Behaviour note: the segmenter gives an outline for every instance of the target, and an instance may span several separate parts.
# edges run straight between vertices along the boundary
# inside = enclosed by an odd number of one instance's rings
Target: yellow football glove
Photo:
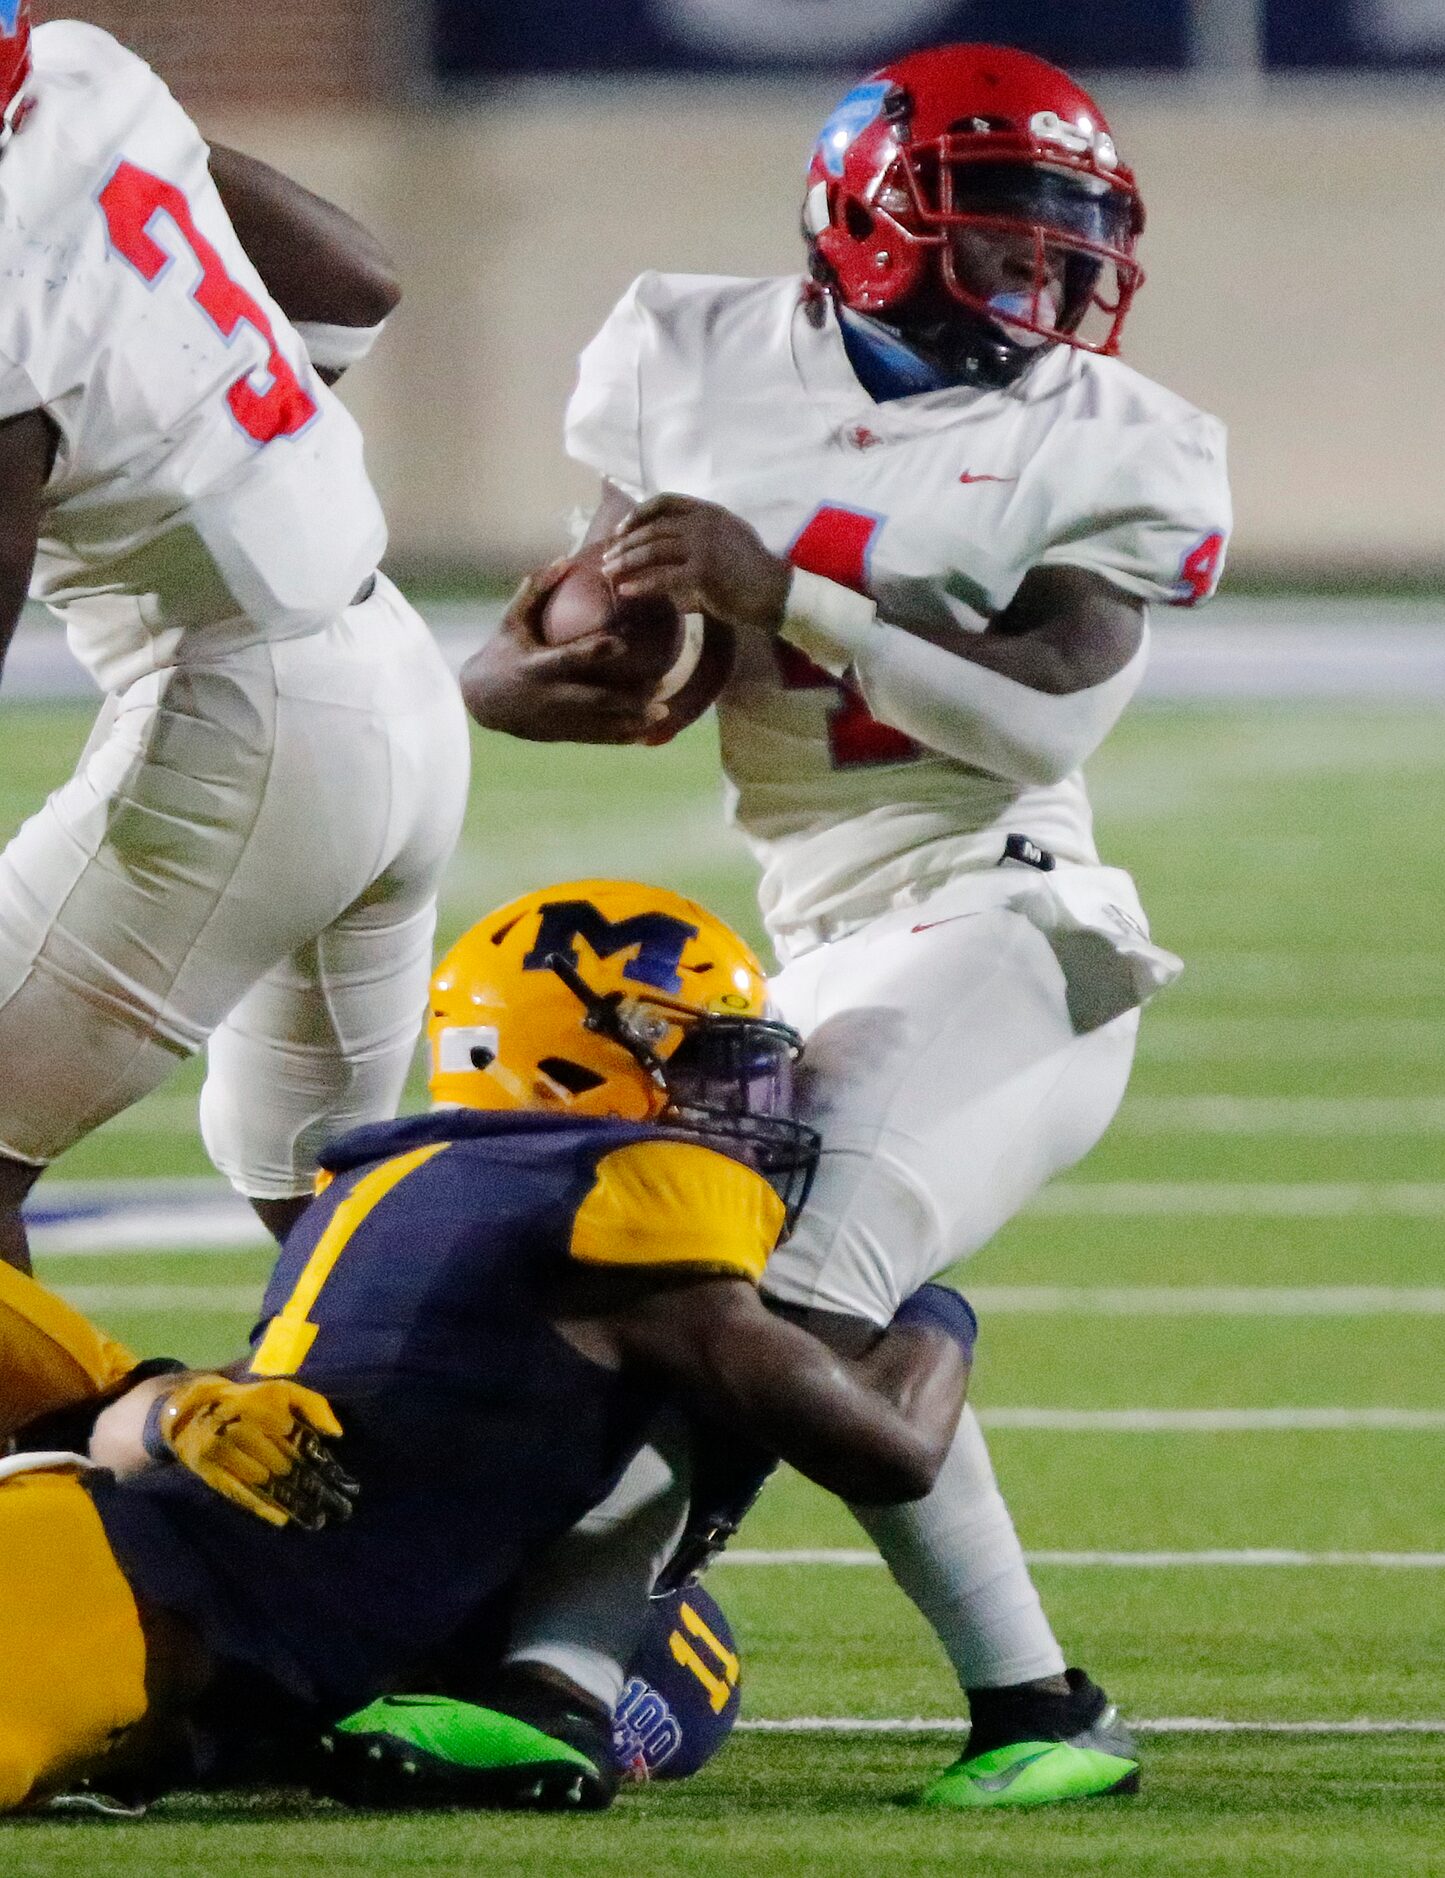
[[[239,1383],[217,1373],[188,1375],[150,1404],[143,1436],[146,1452],[156,1461],[177,1460],[214,1491],[277,1528],[293,1523],[312,1531],[349,1517],[358,1486],[338,1464],[324,1438],[341,1436],[342,1428],[325,1397],[286,1379]]]

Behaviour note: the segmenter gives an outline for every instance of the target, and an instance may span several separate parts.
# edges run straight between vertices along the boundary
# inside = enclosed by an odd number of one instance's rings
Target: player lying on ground
[[[611,1490],[668,1405],[687,1402],[781,1454],[831,1490],[880,1503],[927,1493],[954,1433],[965,1390],[974,1326],[962,1300],[913,1300],[865,1357],[845,1362],[763,1305],[756,1282],[805,1194],[817,1140],[789,1111],[796,1035],[765,1017],[763,976],[742,942],[701,908],[666,892],[586,883],[516,903],[478,926],[438,972],[432,1020],[435,1113],[355,1131],[324,1152],[327,1185],[288,1240],[270,1282],[246,1377],[292,1378],[327,1398],[344,1432],[335,1452],[358,1492],[354,1517],[307,1534],[265,1524],[177,1466],[136,1474],[30,1472],[0,1481],[0,1661],[25,1668],[0,1678],[0,1806],[20,1807],[80,1778],[149,1792],[224,1767],[262,1737],[306,1740],[351,1709],[436,1668],[463,1633],[473,1671],[482,1629],[504,1629],[519,1580]],[[108,1407],[96,1434],[122,1414],[143,1425],[143,1400]],[[571,1786],[590,1770],[574,1752],[558,1773]],[[104,1371],[73,1392],[93,1399]]]
[[[1086,1155],[1114,1115],[1128,1079],[1140,1006],[1179,965],[1151,943],[1132,880],[1099,862],[1081,770],[1137,690],[1147,655],[1146,605],[1204,601],[1218,579],[1230,517],[1220,425],[1112,357],[1136,287],[1143,202],[1095,103],[1061,71],[1007,48],[954,45],[904,58],[856,86],[824,126],[807,179],[807,278],[640,277],[587,348],[567,420],[567,449],[606,480],[593,534],[611,537],[604,565],[624,601],[662,596],[731,630],[737,663],[719,702],[722,753],[737,817],[763,868],[762,909],[784,968],[772,987],[781,1012],[809,1041],[805,1114],[824,1136],[818,1180],[799,1229],[770,1266],[765,1289],[840,1349],[857,1349],[923,1279],[982,1248],[1053,1176]],[[859,1512],[895,1575],[936,1629],[967,1693],[974,1729],[966,1756],[925,1795],[944,1805],[1013,1805],[1129,1786],[1135,1759],[1098,1689],[1065,1662],[1031,1581],[975,1417],[968,1413],[934,1495],[906,1508]],[[656,700],[615,686],[608,633],[547,646],[538,627],[546,581],[532,584],[462,679],[478,720],[523,737],[628,742],[656,733]],[[559,1587],[551,1629],[538,1619],[532,1646],[605,1695],[622,1673],[607,1645],[607,1573]],[[1085,1764],[1068,1742],[1110,1750]]]
[[[28,1263],[19,1205],[47,1164],[208,1047],[201,1122],[209,1155],[279,1236],[310,1196],[316,1147],[332,1133],[393,1114],[409,1066],[431,963],[436,885],[455,841],[467,793],[468,741],[457,688],[422,622],[376,569],[387,539],[354,421],[321,380],[361,357],[400,293],[373,241],[348,218],[262,165],[207,144],[157,76],[105,32],[74,21],[31,27],[26,0],[0,11],[0,657],[29,592],[63,617],[71,647],[108,697],[76,773],[12,838],[0,866],[0,1258]]]

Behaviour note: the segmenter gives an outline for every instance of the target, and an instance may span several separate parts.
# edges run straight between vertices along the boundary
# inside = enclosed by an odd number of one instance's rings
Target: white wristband
[[[370,327],[358,327],[310,321],[295,321],[295,329],[303,341],[312,364],[318,368],[342,371],[360,362],[369,354],[383,330],[385,321]]]
[[[840,677],[861,653],[877,627],[877,604],[871,599],[824,577],[798,569],[792,576],[779,635],[830,674]]]

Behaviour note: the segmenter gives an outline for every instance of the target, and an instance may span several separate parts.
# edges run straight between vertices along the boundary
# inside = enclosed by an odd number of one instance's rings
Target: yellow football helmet
[[[431,1052],[430,1094],[437,1104],[663,1122],[743,1157],[771,1179],[786,1174],[790,1214],[800,1207],[818,1155],[818,1137],[792,1117],[791,1068],[802,1048],[798,1034],[767,1016],[767,986],[761,966],[746,942],[699,904],[668,890],[629,882],[590,880],[559,885],[521,897],[477,922],[448,952],[433,975],[427,1033]]]

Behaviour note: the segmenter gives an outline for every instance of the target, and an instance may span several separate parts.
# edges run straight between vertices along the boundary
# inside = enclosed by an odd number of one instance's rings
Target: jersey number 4
[[[839,769],[901,763],[917,759],[923,752],[913,740],[872,716],[857,685],[848,680],[835,678],[785,642],[774,641],[780,674],[787,689],[830,690],[836,698],[828,713],[827,734],[832,767]],[[816,511],[793,543],[788,556],[795,566],[867,595],[868,591],[868,561],[873,542],[885,519],[868,513],[825,504]]]
[[[220,254],[197,228],[189,201],[177,187],[122,158],[98,197],[113,249],[130,264],[150,287],[155,287],[176,258],[152,232],[157,219],[163,216],[200,269],[200,279],[191,291],[192,300],[229,345],[242,326],[249,326],[269,350],[265,365],[242,374],[227,388],[226,401],[239,428],[259,445],[299,433],[316,417],[319,408],[279,349],[267,311],[229,274]]]

